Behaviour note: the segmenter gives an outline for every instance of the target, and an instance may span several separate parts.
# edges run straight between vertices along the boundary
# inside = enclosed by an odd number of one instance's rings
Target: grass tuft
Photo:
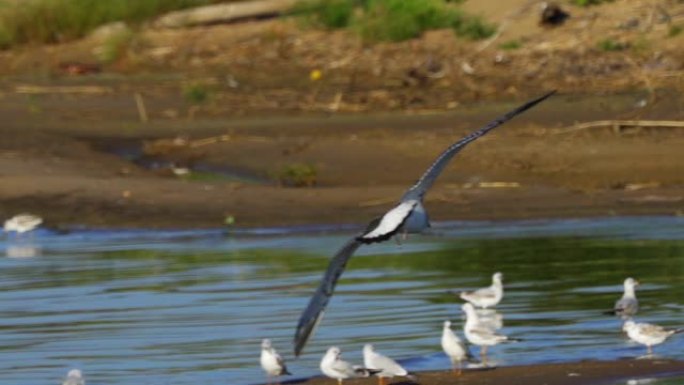
[[[675,24],[673,25],[671,25],[668,31],[668,37],[674,37],[680,35],[684,29],[683,25]]]
[[[425,31],[438,29],[451,28],[458,36],[470,39],[481,39],[491,36],[495,31],[495,27],[484,22],[480,19],[466,14],[452,4],[449,4],[443,0],[311,0],[296,8],[295,12],[314,25],[328,29],[351,28],[358,32],[365,41],[373,42],[388,41],[402,41],[418,37]]]
[[[302,16],[307,24],[313,25],[317,27],[328,29],[339,29],[348,27],[352,20],[356,7],[363,5],[361,1],[341,0],[330,0],[326,1],[316,0],[305,1],[295,6],[293,13]]]
[[[606,38],[598,42],[598,48],[602,51],[607,52],[611,52],[622,51],[626,49],[627,45],[610,38]]]
[[[510,41],[503,42],[498,46],[500,49],[505,50],[514,50],[518,49],[522,47],[522,43],[518,40],[508,40]]]
[[[197,105],[201,104],[205,102],[209,99],[211,93],[209,88],[206,84],[198,83],[190,83],[183,87],[182,93],[185,99],[192,104]]]
[[[572,2],[576,5],[584,7],[586,7],[594,5],[598,5],[600,4],[615,1],[613,0],[573,0]]]
[[[314,165],[306,163],[292,163],[286,165],[277,171],[273,172],[272,176],[280,185],[294,187],[314,187],[317,183],[317,169]]]

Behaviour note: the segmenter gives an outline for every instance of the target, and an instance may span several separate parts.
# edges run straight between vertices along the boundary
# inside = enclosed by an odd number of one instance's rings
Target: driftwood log
[[[599,121],[594,121],[576,124],[568,129],[563,130],[558,133],[564,133],[600,127],[612,127],[613,131],[617,133],[621,132],[625,128],[635,127],[638,128],[663,128],[667,127],[672,128],[684,128],[684,121],[649,120],[601,120]]]
[[[226,23],[242,19],[261,17],[275,16],[287,11],[293,7],[299,0],[257,0],[253,1],[235,2],[231,3],[211,5],[173,12],[162,16],[155,21],[153,25],[158,28],[180,28],[193,26]]]

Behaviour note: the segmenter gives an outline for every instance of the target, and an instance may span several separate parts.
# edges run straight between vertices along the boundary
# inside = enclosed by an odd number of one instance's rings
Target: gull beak
[[[641,284],[640,281],[636,280],[638,281],[635,281],[635,286],[639,286]]]

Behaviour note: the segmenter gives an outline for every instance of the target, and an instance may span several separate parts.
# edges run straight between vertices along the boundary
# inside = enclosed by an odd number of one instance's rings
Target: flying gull
[[[299,319],[294,338],[294,354],[298,357],[309,338],[322,318],[324,310],[333,294],[337,282],[344,270],[348,261],[355,251],[363,244],[369,244],[387,240],[399,232],[408,233],[419,233],[430,226],[428,216],[422,202],[425,195],[444,168],[453,157],[468,144],[521,113],[531,108],[556,92],[552,91],[542,96],[527,102],[466,136],[446,149],[437,158],[412,187],[406,191],[398,204],[382,216],[371,221],[365,230],[348,240],[331,259],[319,285]]]

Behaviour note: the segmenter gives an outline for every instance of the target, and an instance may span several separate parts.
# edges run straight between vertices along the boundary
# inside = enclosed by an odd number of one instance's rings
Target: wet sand
[[[627,384],[630,379],[648,379],[674,377],[680,377],[684,375],[684,362],[661,359],[626,359],[615,361],[590,361],[571,363],[501,367],[488,370],[465,370],[461,376],[455,376],[451,371],[425,372],[418,373],[418,379],[414,382],[397,378],[389,383],[396,385],[403,384],[420,384],[439,385],[443,384],[506,385],[609,385]],[[287,383],[298,383],[312,385],[325,385],[336,384],[336,380],[320,377],[304,381],[293,381]],[[372,378],[366,379],[345,380],[343,384],[354,385],[376,384],[378,379]]]

